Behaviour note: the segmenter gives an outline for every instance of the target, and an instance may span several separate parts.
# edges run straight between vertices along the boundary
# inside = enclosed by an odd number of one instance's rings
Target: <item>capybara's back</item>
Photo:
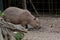
[[[5,16],[4,17],[5,21],[11,22],[17,24],[21,23],[23,21],[28,21],[34,18],[36,18],[32,15],[31,14],[28,10],[21,9],[16,7],[10,7],[8,8],[3,12],[7,15]]]

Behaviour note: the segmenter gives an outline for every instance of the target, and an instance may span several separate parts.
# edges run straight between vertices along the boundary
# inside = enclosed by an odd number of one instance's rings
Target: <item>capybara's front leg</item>
[[[25,28],[28,29],[28,25],[25,25]]]
[[[26,29],[28,29],[28,25],[26,24],[27,25],[21,25]]]

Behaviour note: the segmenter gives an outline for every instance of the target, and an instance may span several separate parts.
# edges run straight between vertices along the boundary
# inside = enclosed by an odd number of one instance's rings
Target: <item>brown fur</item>
[[[3,17],[5,21],[12,22],[10,23],[17,24],[25,25],[29,24],[33,26],[34,27],[38,27],[40,25],[37,25],[39,20],[35,20],[37,19],[27,10],[22,9],[15,7],[10,7],[8,8],[3,12],[7,15]]]

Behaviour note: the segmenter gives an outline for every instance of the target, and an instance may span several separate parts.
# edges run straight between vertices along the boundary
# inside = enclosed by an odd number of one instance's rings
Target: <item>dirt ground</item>
[[[26,33],[24,38],[22,39],[25,40],[60,40],[60,17],[56,18],[57,17],[39,17],[40,21],[40,24],[42,28],[38,30],[37,30],[28,31],[28,33]]]
[[[29,32],[26,34],[24,39],[22,40],[60,40],[60,33],[55,33],[43,32],[36,32],[38,31],[32,32],[33,31]]]

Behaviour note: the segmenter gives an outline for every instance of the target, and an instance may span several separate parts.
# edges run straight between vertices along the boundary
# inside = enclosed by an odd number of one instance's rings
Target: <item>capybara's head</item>
[[[38,18],[34,18],[30,23],[30,25],[34,27],[35,28],[39,28],[40,24],[39,19]]]

